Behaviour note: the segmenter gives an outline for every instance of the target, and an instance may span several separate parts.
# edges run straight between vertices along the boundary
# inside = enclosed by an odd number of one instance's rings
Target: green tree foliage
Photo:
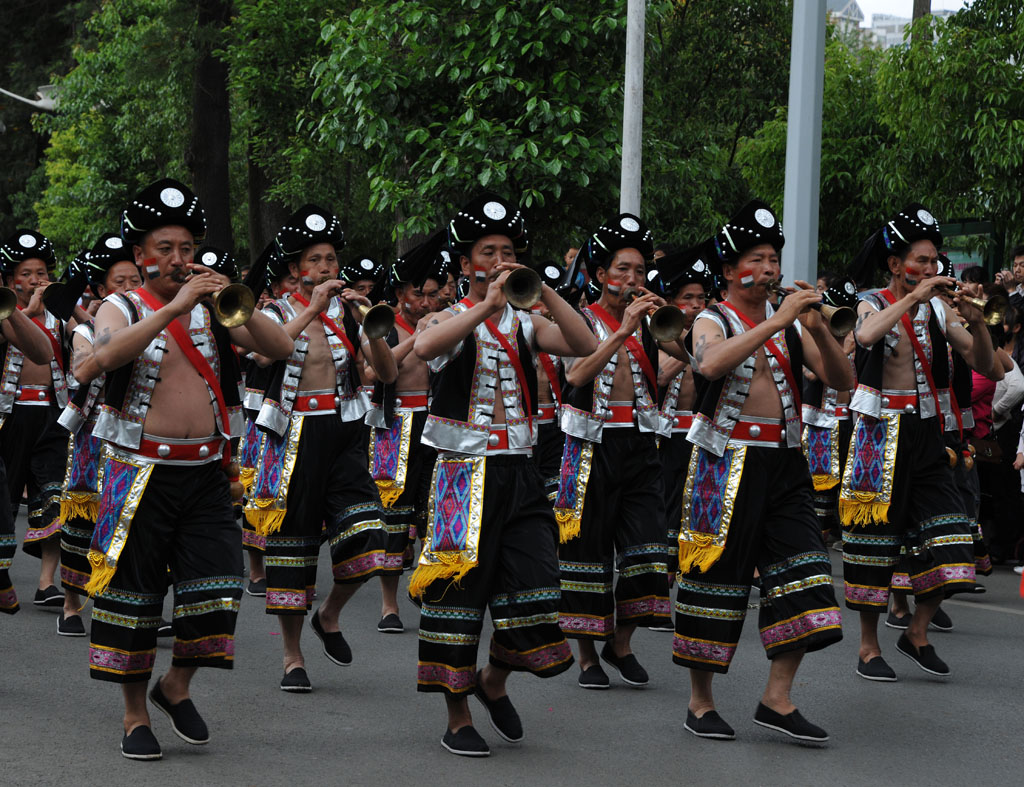
[[[564,0],[556,2],[489,0],[373,0],[359,4],[349,15],[324,24],[322,35],[330,54],[313,68],[324,116],[303,124],[325,145],[343,155],[360,150],[368,151],[369,209],[396,213],[395,237],[429,231],[459,203],[483,188],[497,189],[520,201],[544,237],[550,255],[560,254],[568,238],[579,237],[617,202],[621,125],[625,3],[621,0]]]
[[[837,271],[845,270],[865,238],[892,208],[892,197],[878,195],[872,187],[878,177],[877,156],[891,144],[889,131],[881,124],[876,75],[884,56],[879,50],[862,47],[852,48],[831,29],[826,43],[823,101],[820,220],[818,268]],[[784,194],[787,117],[787,106],[780,106],[775,116],[750,137],[741,141],[738,156],[743,175],[751,190],[781,210]]]
[[[111,0],[102,4],[87,22],[85,41],[74,49],[75,66],[56,82],[60,91],[60,113],[36,116],[38,128],[53,134],[44,161],[47,187],[36,207],[40,228],[64,254],[73,253],[105,231],[116,231],[119,214],[129,196],[159,176],[187,178],[184,155],[188,140],[191,80],[195,26],[194,9],[184,0]]]
[[[916,22],[913,45],[893,51],[879,71],[879,109],[883,123],[891,130],[893,144],[876,156],[877,174],[868,193],[872,199],[888,200],[913,197],[934,205],[937,215],[948,219],[985,218],[994,221],[998,230],[1019,234],[1024,221],[1024,194],[1020,187],[1024,174],[1024,3],[1019,0],[978,0],[946,21],[928,17]]]

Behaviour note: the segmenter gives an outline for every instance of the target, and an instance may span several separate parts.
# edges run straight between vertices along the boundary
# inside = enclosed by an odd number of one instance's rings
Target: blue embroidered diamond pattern
[[[437,552],[453,552],[463,550],[467,543],[471,502],[472,462],[443,462],[438,465],[435,486],[435,517],[431,550]]]
[[[382,480],[394,480],[397,474],[403,422],[401,416],[395,416],[391,428],[387,431],[380,429],[374,430],[374,452],[372,477],[375,481]]]
[[[566,435],[560,471],[559,485],[555,504],[555,508],[564,509],[574,509],[576,504],[577,486],[576,482],[579,471],[583,444],[581,439]]]
[[[71,473],[68,484],[68,491],[86,491],[95,492],[97,488],[98,476],[98,463],[101,450],[101,441],[83,428],[75,437],[75,446],[73,454]]]
[[[831,430],[812,426],[807,426],[808,457],[811,475],[827,475],[831,473],[831,455],[829,439],[831,435]]]
[[[256,467],[258,462],[260,445],[260,433],[254,421],[248,421],[247,423],[243,454],[241,464],[245,467]]]
[[[717,534],[721,528],[723,512],[723,500],[729,475],[733,451],[729,448],[721,458],[716,457],[705,451],[699,451],[696,466],[691,506],[690,531]]]
[[[884,420],[868,425],[861,419],[856,433],[854,459],[851,475],[851,487],[854,491],[871,492],[880,491],[884,476],[883,460],[886,436],[886,424]]]
[[[276,499],[280,487],[287,441],[287,435],[283,436],[269,434],[266,443],[266,449],[263,462],[261,466],[254,497],[262,499]]]
[[[90,550],[105,553],[116,528],[124,502],[139,471],[138,467],[110,460],[106,467],[100,507],[96,525],[91,542]]]

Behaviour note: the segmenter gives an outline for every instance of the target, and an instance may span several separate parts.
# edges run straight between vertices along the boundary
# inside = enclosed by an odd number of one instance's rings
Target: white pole
[[[786,241],[782,257],[782,271],[788,285],[798,278],[814,284],[817,271],[820,186],[821,133],[824,68],[825,4],[819,0],[794,0],[793,15],[791,61],[783,217]]]
[[[626,44],[621,176],[620,185],[620,211],[640,215],[641,193],[641,184],[644,54],[646,0],[628,0]]]

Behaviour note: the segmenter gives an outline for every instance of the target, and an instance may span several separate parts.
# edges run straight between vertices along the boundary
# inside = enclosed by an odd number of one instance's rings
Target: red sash
[[[770,338],[764,342],[764,348],[773,355],[783,372],[791,391],[794,401],[796,417],[800,418],[802,410],[801,399],[801,389],[797,387],[791,366],[788,359],[772,338]],[[721,305],[728,307],[747,327],[753,329],[757,327],[755,323],[739,311],[732,304],[722,300]]]
[[[550,355],[546,353],[538,353],[538,358],[544,370],[550,384],[555,401],[560,406],[562,402],[562,392],[557,370],[553,361]]]
[[[354,362],[356,357],[356,352],[345,331],[323,312],[319,312],[318,317],[327,328],[341,341],[348,351]],[[305,307],[310,305],[306,299],[296,292],[292,292],[291,296]]]
[[[931,365],[924,353],[923,349],[914,332],[912,323],[908,314],[905,311],[901,318],[901,322],[921,366],[931,391],[940,425],[945,430],[945,417],[941,410],[938,396],[931,370]],[[880,294],[891,306],[896,303],[895,296],[887,288],[881,290]],[[958,421],[960,420],[958,407],[956,409]]]
[[[400,314],[396,313],[395,316],[395,323],[410,334],[414,334],[415,330]]]
[[[498,329],[494,323],[488,319],[483,322],[492,335],[505,351],[515,371],[523,397],[524,411],[527,415],[528,421],[532,430],[533,407],[521,359],[516,349]],[[475,304],[465,297],[460,303],[471,309]]]
[[[229,413],[219,380],[208,362],[193,344],[188,334],[176,317],[168,325],[166,329],[189,361],[203,378],[215,397],[220,413],[222,434],[230,440],[231,435]],[[158,311],[166,304],[160,304],[153,295],[140,288],[133,291],[153,312]],[[222,466],[226,467],[231,461],[231,450],[224,450],[222,458]]]
[[[652,364],[643,347],[634,335],[629,335],[623,343],[627,351],[638,364],[649,384],[653,395],[657,397],[657,377]],[[597,302],[589,305],[590,310],[603,322],[610,332],[615,333],[622,324],[616,320],[602,307]]]
[[[45,324],[36,318],[28,318],[39,327],[50,342],[55,361],[62,372],[64,371],[62,349],[60,343],[46,327]],[[17,310],[23,310],[23,307],[17,306]]]

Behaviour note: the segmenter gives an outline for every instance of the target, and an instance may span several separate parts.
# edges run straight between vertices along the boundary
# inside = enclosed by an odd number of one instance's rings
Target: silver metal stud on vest
[[[400,398],[396,398],[395,401],[395,407],[399,408],[402,407],[402,399]]]
[[[761,428],[756,424],[754,424],[749,427],[749,433],[750,437],[755,439],[759,437],[761,433]]]
[[[882,397],[881,402],[882,407],[884,408],[888,408],[890,403],[890,401],[888,397]]]
[[[308,405],[311,410],[314,410],[318,408],[318,402],[317,398],[313,397],[308,400]]]
[[[41,400],[45,400],[47,397],[47,392],[45,391],[39,391],[37,394],[37,399]]]
[[[911,414],[915,412],[915,408],[913,404],[906,404],[904,408],[904,413],[907,414]]]
[[[488,444],[491,446],[497,446],[500,440],[498,434],[493,433],[488,436]]]
[[[335,396],[334,399],[334,406],[336,409],[340,407],[341,401],[341,397],[339,396]]]
[[[165,444],[159,444],[157,448],[157,453],[159,457],[163,458],[167,458],[171,453],[171,449],[169,445]]]
[[[199,458],[205,458],[209,456],[210,452],[209,446],[205,445],[201,445],[198,451]]]
[[[631,412],[631,416],[633,420],[635,420],[637,416],[637,412],[636,408],[632,408]]]

